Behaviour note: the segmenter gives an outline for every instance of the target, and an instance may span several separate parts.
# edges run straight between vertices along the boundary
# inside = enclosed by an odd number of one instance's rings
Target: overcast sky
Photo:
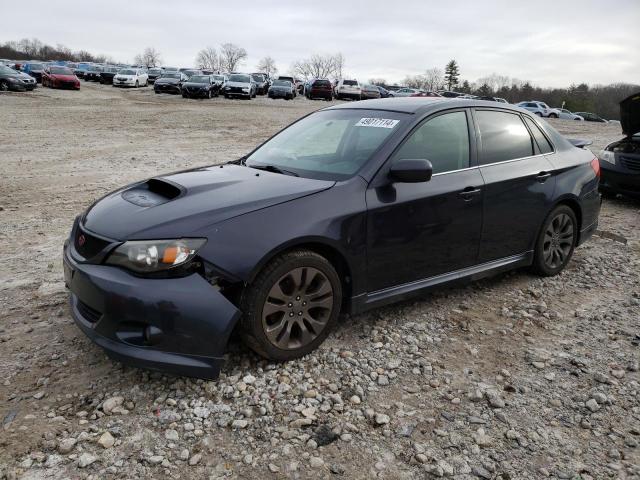
[[[12,2],[10,7],[3,9],[4,17],[0,31],[0,42],[34,37],[53,45],[61,43],[75,50],[84,49],[97,54],[105,54],[123,62],[129,62],[148,45],[161,51],[165,66],[192,66],[200,48],[231,42],[244,47],[250,55],[241,68],[252,72],[261,58],[269,54],[276,60],[280,73],[289,72],[292,61],[305,58],[314,53],[344,53],[348,75],[364,80],[374,77],[395,81],[435,66],[442,68],[453,57],[459,62],[462,78],[471,81],[495,73],[530,81],[539,86],[564,86],[583,81],[591,84],[621,82],[640,83],[640,0],[532,0],[448,2],[431,2],[426,0],[321,2],[300,0],[250,1],[183,0],[177,1],[113,0],[103,1],[31,0],[27,2]]]

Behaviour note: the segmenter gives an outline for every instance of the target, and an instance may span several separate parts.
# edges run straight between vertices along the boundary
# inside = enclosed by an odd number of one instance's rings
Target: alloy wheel
[[[554,217],[548,225],[544,235],[543,246],[543,256],[545,264],[550,268],[555,269],[565,264],[568,259],[572,249],[574,240],[574,227],[572,219],[565,213],[561,213]]]
[[[262,309],[262,325],[265,335],[271,344],[278,348],[285,350],[297,349],[309,344],[325,329],[333,311],[334,291],[331,283],[325,274],[317,268],[309,267],[302,267],[291,270],[274,283],[268,294]]]

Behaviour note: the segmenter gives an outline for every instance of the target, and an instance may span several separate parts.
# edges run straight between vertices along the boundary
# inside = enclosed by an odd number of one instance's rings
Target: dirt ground
[[[155,95],[151,89],[125,90],[83,82],[81,92],[38,89],[33,93],[0,93],[0,238],[3,256],[0,278],[0,478],[492,478],[501,479],[566,478],[571,479],[640,478],[640,314],[640,202],[621,198],[603,202],[598,235],[576,251],[569,268],[559,277],[544,280],[519,271],[345,319],[318,351],[298,361],[276,366],[259,359],[236,341],[230,346],[229,361],[217,383],[164,376],[114,364],[72,324],[62,278],[61,249],[75,216],[101,195],[121,185],[165,172],[222,162],[237,158],[290,122],[328,104],[305,100],[185,100],[179,96]],[[620,126],[556,120],[552,124],[566,136],[592,138],[594,152],[620,136]]]

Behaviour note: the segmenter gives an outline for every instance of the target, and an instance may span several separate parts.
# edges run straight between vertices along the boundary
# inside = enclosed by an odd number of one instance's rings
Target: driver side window
[[[416,129],[406,140],[393,157],[397,159],[428,159],[432,164],[434,174],[448,172],[470,167],[469,138],[467,120],[465,112],[459,111],[444,114],[428,120]]]

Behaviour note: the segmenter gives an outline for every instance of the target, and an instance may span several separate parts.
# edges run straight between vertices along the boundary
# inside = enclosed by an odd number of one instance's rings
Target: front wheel
[[[554,113],[551,113],[549,116],[549,118],[558,118],[558,115]]]
[[[542,117],[543,116],[541,112],[535,112],[535,115],[540,116],[538,117]]]
[[[135,88],[139,88],[139,82],[137,79],[135,83]]]
[[[9,90],[9,86],[7,82],[5,81],[0,81],[0,91],[7,91]]]
[[[240,302],[243,315],[241,322],[242,335],[246,343],[259,354],[272,360],[283,361],[298,358],[307,354],[319,346],[325,339],[337,321],[342,301],[342,286],[337,272],[327,259],[310,250],[296,250],[282,255],[271,261],[258,276],[255,281],[242,292]]]
[[[565,205],[560,205],[553,210],[547,217],[540,232],[535,246],[533,263],[532,268],[534,272],[542,276],[554,276],[561,272],[567,265],[573,253],[577,240],[578,228],[575,214],[571,208]]]

